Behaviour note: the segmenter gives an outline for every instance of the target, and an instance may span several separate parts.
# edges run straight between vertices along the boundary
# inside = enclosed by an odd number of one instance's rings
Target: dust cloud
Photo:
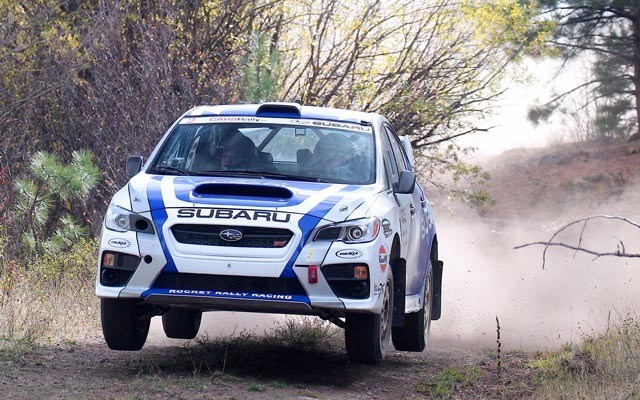
[[[605,331],[609,325],[619,321],[630,313],[635,315],[640,308],[640,259],[627,259],[608,257],[598,259],[566,249],[549,249],[546,264],[542,269],[542,246],[536,246],[514,251],[513,246],[540,240],[547,240],[557,228],[577,218],[597,214],[621,215],[640,222],[640,184],[636,184],[613,201],[567,201],[553,209],[532,209],[518,219],[483,218],[475,211],[465,207],[449,208],[434,206],[440,246],[440,258],[445,262],[442,319],[432,322],[430,348],[463,349],[492,348],[496,346],[496,315],[501,325],[502,349],[542,350],[554,348],[568,342],[578,342],[586,335]],[[259,334],[272,328],[283,316],[267,314],[211,312],[204,314],[201,332],[212,338],[228,336],[248,331]],[[617,222],[593,221],[585,232],[583,246],[602,250],[612,250],[621,239],[629,252],[640,253],[640,231]],[[178,345],[182,342],[165,338],[159,318],[153,318],[149,344]],[[576,244],[580,227],[559,238],[566,242]]]
[[[639,199],[640,185],[631,185],[618,199],[605,201],[596,199],[580,202],[565,202],[554,209],[532,209],[518,219],[507,220],[483,218],[470,209],[436,210],[441,259],[445,262],[443,285],[443,310],[441,320],[433,322],[431,332],[432,344],[465,347],[496,347],[496,315],[500,322],[502,347],[508,349],[543,350],[571,342],[575,343],[585,336],[603,331],[629,314],[636,315],[640,307],[640,259],[605,257],[596,260],[591,256],[565,249],[553,248],[548,251],[546,265],[542,270],[542,246],[534,246],[514,251],[514,246],[535,241],[548,240],[556,229],[575,219],[596,214],[607,214],[624,216],[636,222],[640,221]],[[640,230],[618,222],[604,221],[592,221],[584,233],[583,247],[604,251],[615,250],[620,239],[629,253],[640,253]],[[559,237],[565,243],[578,244],[581,225]]]

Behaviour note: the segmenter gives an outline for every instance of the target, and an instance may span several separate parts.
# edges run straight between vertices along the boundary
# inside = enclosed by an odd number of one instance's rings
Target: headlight
[[[365,243],[376,239],[380,228],[380,221],[374,217],[372,218],[360,219],[327,226],[319,229],[314,236],[313,240],[320,241],[342,241],[349,244],[356,243]]]
[[[148,233],[154,233],[153,225],[151,223],[148,219],[138,214],[118,206],[110,205],[107,211],[105,219],[105,225],[108,229],[119,232],[134,231]]]

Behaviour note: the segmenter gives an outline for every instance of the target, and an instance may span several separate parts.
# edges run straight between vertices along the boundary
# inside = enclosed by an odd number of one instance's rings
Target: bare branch
[[[595,215],[572,221],[566,224],[554,232],[548,241],[537,241],[516,246],[514,249],[521,249],[527,247],[538,245],[544,246],[542,257],[542,268],[544,269],[546,262],[546,256],[547,250],[551,247],[561,247],[585,253],[590,254],[595,256],[594,260],[601,257],[609,256],[631,258],[640,258],[640,253],[628,253],[622,240],[618,239],[619,244],[615,251],[599,251],[586,248],[582,246],[583,237],[587,224],[594,220],[600,219],[620,221],[636,228],[640,229],[640,224],[621,216],[601,215]],[[562,242],[554,241],[558,235],[565,231],[569,228],[578,224],[582,224],[577,246]]]

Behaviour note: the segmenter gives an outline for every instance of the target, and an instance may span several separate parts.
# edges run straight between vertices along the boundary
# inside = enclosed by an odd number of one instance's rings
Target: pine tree
[[[544,0],[539,3],[541,19],[545,21],[553,20],[556,26],[555,33],[548,44],[558,49],[561,56],[568,60],[583,54],[588,54],[593,57],[592,72],[592,79],[571,90],[556,96],[548,103],[532,110],[529,115],[534,121],[549,116],[564,98],[582,88],[587,87],[591,89],[591,97],[585,103],[596,102],[596,112],[595,125],[599,135],[617,138],[629,136],[638,131],[640,120],[640,2],[636,0]]]
[[[14,220],[25,228],[21,239],[26,255],[31,256],[38,254],[52,254],[68,248],[75,242],[87,234],[87,228],[76,216],[79,203],[84,202],[93,188],[98,184],[99,171],[92,160],[92,155],[89,151],[82,150],[72,152],[72,161],[68,164],[62,163],[56,155],[45,152],[37,152],[30,161],[28,175],[15,181],[14,185],[17,195]]]

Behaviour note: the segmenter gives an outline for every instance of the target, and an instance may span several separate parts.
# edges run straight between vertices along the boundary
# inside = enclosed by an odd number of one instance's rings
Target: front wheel
[[[164,313],[162,317],[163,328],[167,337],[175,339],[191,339],[195,338],[199,330],[201,322],[202,312],[203,311],[186,309],[173,308]]]
[[[101,301],[101,319],[103,334],[108,347],[113,350],[136,351],[142,348],[146,340],[149,330],[151,317],[146,314],[144,308],[137,303],[140,301],[133,299],[113,299],[103,298]]]
[[[345,342],[346,348],[350,361],[354,363],[371,364],[379,364],[384,357],[388,348],[391,334],[391,326],[393,306],[393,282],[389,278],[384,291],[383,306],[380,314],[350,313],[346,315],[345,338]]]
[[[433,290],[433,272],[431,264],[429,262],[424,290],[422,307],[419,312],[405,314],[405,324],[401,327],[394,327],[392,331],[392,340],[396,350],[404,351],[421,352],[425,349],[430,331],[431,320],[432,316]]]

